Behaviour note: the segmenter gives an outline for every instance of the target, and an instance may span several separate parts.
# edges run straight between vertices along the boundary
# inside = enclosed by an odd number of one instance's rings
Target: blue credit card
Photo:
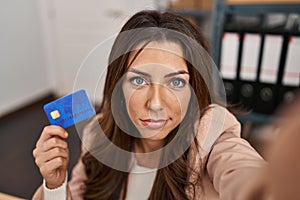
[[[51,125],[57,125],[63,127],[61,128],[66,128],[85,120],[95,115],[95,111],[85,91],[86,90],[80,90],[78,91],[58,99],[45,105],[44,106],[44,110],[46,114]]]

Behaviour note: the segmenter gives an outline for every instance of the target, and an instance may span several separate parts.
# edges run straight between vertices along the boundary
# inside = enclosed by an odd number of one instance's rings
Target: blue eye
[[[185,86],[186,85],[186,81],[184,79],[180,78],[175,78],[170,81],[170,86],[176,88],[180,88]]]
[[[139,77],[134,77],[130,79],[130,81],[133,85],[138,86],[146,85],[147,84],[145,80],[143,78]]]

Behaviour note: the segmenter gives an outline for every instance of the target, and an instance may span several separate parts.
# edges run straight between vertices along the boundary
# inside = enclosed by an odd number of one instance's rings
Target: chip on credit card
[[[80,90],[75,92],[44,105],[44,110],[46,114],[51,125],[57,125],[63,127],[61,128],[66,128],[85,120],[95,115],[95,111],[85,91],[86,90]]]

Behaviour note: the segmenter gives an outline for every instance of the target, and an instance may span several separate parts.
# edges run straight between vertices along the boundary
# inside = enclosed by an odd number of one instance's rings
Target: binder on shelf
[[[237,102],[238,98],[239,85],[237,81],[236,82],[237,74],[237,69],[238,57],[240,42],[240,37],[238,33],[226,32],[223,33],[221,49],[220,66],[220,70],[224,83],[224,85],[226,93],[227,101],[233,103],[233,102]]]
[[[221,66],[220,68],[222,76],[225,79],[233,80],[236,79],[236,74],[238,57],[239,45],[239,38],[240,38],[238,33],[231,33],[227,32],[225,33],[224,33],[222,38],[221,53]]]
[[[279,94],[278,98],[279,103],[283,105],[288,104],[295,100],[300,93],[300,91],[299,87],[285,86],[280,86],[279,89]]]
[[[282,46],[283,42],[283,36],[281,35],[272,35],[268,34],[266,35],[265,36],[264,45],[261,69],[260,74],[260,79],[259,77],[260,82],[264,83],[268,83],[275,84],[277,80],[277,76],[281,57]]]
[[[256,33],[245,33],[242,38],[243,38],[242,47],[241,57],[240,78],[241,82],[239,94],[239,99],[247,110],[252,110],[257,94],[257,82],[256,84],[258,69],[260,55],[261,43],[262,38],[260,34]]]
[[[253,110],[253,107],[255,103],[255,101],[257,97],[257,83],[255,82],[245,81],[241,81],[240,84],[239,96],[239,100],[243,105],[244,109],[248,110],[249,111]]]
[[[299,53],[300,51],[300,36],[290,36],[289,38],[288,36],[286,57],[285,66],[283,73],[282,81],[279,87],[279,102],[282,104],[286,104],[291,102],[295,99],[297,94],[295,93],[299,93],[300,79],[300,65],[299,67],[300,59]]]
[[[282,84],[285,86],[294,86],[298,87],[300,84],[300,36],[296,37],[297,36],[291,36],[289,39],[289,41],[287,53],[285,68],[283,76]]]
[[[257,96],[253,110],[258,113],[268,114],[272,114],[274,112],[278,105],[277,99],[278,93],[277,86],[273,84],[263,83],[261,83],[257,85]]]
[[[258,79],[259,83],[257,89],[257,98],[254,107],[254,111],[258,113],[268,114],[272,114],[278,106],[278,97],[277,99],[279,93],[277,85],[278,75],[281,60],[283,55],[284,49],[282,49],[283,45],[283,35],[274,35],[266,34],[264,39],[262,57],[262,61]]]
[[[245,33],[245,34],[243,38],[243,47],[241,61],[241,66],[240,79],[243,80],[252,81],[256,81],[258,70],[257,72],[259,61],[260,50],[261,44],[261,35],[259,34],[249,33]]]

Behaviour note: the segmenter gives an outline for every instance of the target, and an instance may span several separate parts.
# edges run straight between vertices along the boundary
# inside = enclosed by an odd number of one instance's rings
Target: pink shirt
[[[236,118],[226,109],[220,106],[213,104],[195,127],[197,131],[197,138],[202,150],[198,151],[192,144],[188,156],[190,164],[199,173],[203,170],[202,186],[197,184],[195,194],[191,188],[186,188],[186,193],[191,199],[194,194],[196,199],[217,200],[217,199],[228,200],[245,200],[249,198],[255,190],[262,177],[263,172],[266,167],[266,163],[248,142],[240,137],[241,130],[240,125]],[[84,166],[80,158],[72,172],[72,178],[65,189],[66,191],[67,199],[83,199],[82,196],[85,190],[84,180],[87,178],[85,173]],[[36,192],[33,199],[43,199],[43,189],[41,186]],[[131,188],[141,179],[134,179],[129,183],[129,187]],[[190,181],[196,180],[194,176],[189,176]],[[85,130],[86,134],[90,131],[88,126]],[[87,151],[82,147],[82,155]],[[148,193],[149,188],[147,187],[145,194]],[[202,170],[200,166],[205,166]],[[129,194],[132,192],[130,188]]]

